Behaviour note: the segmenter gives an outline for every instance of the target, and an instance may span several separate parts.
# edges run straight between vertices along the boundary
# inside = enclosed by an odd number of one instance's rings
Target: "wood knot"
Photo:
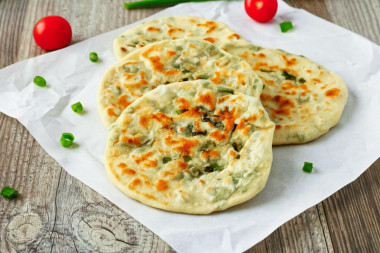
[[[96,251],[105,252],[133,251],[140,243],[138,238],[139,228],[134,226],[133,221],[124,213],[108,205],[102,203],[100,204],[91,204],[75,212],[72,217],[72,225],[74,232],[81,241],[85,243]]]
[[[6,234],[8,241],[12,244],[18,245],[20,244],[25,245],[30,243],[37,239],[38,236],[42,230],[43,226],[43,223],[39,215],[35,213],[24,213],[16,216],[9,223],[6,228]]]

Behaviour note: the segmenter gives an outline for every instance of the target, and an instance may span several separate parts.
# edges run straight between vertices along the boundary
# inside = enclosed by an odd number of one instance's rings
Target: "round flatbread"
[[[237,41],[241,39],[241,36],[224,24],[219,22],[198,17],[188,16],[170,16],[148,21],[129,29],[117,37],[114,41],[114,53],[117,58],[120,59],[137,49],[157,41],[194,37],[195,38],[199,38],[212,43],[219,47],[221,47],[224,43]]]
[[[240,41],[239,43],[231,43],[224,45],[222,49],[232,54],[240,57],[246,60],[251,66],[255,72],[265,82],[265,87],[260,97],[263,105],[272,121],[276,124],[276,128],[273,141],[273,145],[304,143],[315,139],[326,133],[329,129],[337,124],[347,101],[348,92],[347,87],[343,80],[336,74],[330,72],[320,65],[302,56],[291,54],[282,50],[263,48]]]
[[[207,79],[217,84],[225,85],[229,87],[231,93],[234,90],[253,96],[259,97],[263,87],[263,82],[253,71],[249,64],[237,56],[233,56],[227,53],[206,41],[194,39],[179,39],[154,43],[137,50],[125,57],[106,72],[99,86],[98,93],[98,108],[103,122],[107,128],[115,121],[123,110],[135,100],[144,94],[160,85],[183,81],[199,79]]]
[[[123,192],[128,196],[150,206],[170,211],[194,214],[206,214],[228,208],[248,200],[261,191],[264,187],[269,174],[272,160],[272,141],[274,126],[261,104],[259,98],[248,96],[241,93],[229,94],[213,83],[205,80],[197,80],[160,86],[144,95],[124,110],[120,117],[110,128],[105,155],[105,167],[110,180]]]

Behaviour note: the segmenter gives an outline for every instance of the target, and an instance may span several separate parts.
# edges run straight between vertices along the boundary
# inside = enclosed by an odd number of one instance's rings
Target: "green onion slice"
[[[17,197],[18,195],[18,191],[9,187],[3,187],[0,194],[4,197],[9,199],[13,199]]]
[[[232,89],[227,88],[223,87],[219,87],[221,86],[217,87],[218,92],[220,92],[234,94],[234,90]]]
[[[99,61],[98,60],[98,56],[97,53],[93,52],[92,51],[89,55],[89,57],[90,61],[95,62]]]
[[[69,133],[63,133],[61,138],[60,141],[61,145],[64,147],[70,147],[72,144],[74,140],[74,138],[73,134]]]
[[[303,171],[309,173],[311,173],[313,168],[313,163],[308,162],[304,162]]]
[[[296,77],[290,74],[286,71],[284,70],[282,74],[283,77],[284,75],[285,80],[289,80],[296,81]]]
[[[76,103],[71,105],[72,110],[76,113],[81,113],[83,111],[83,107],[81,103],[79,102]]]
[[[37,86],[44,87],[46,86],[46,81],[43,77],[39,76],[35,76],[35,77],[33,81]]]
[[[163,157],[162,160],[165,165],[167,163],[173,160],[172,159],[171,157]]]
[[[224,168],[220,165],[216,163],[215,163],[213,164],[212,164],[208,166],[205,167],[205,171],[207,172],[211,172],[222,171]]]
[[[185,162],[188,162],[193,159],[192,158],[191,156],[184,156],[183,158]]]
[[[298,81],[300,84],[304,84],[306,81],[304,78],[300,78]]]
[[[284,33],[285,33],[293,29],[293,26],[291,21],[287,21],[279,24],[281,29],[281,32]]]

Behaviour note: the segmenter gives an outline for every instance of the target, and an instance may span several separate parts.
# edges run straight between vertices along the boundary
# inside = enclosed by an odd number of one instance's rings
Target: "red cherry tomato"
[[[256,21],[264,23],[267,22],[272,19],[275,15],[277,11],[278,5],[277,0],[245,0],[245,8],[246,12],[250,17]]]
[[[72,32],[71,27],[67,20],[59,16],[46,16],[38,21],[34,27],[33,34],[35,41],[40,48],[47,50],[54,50],[63,48],[67,46],[70,42],[72,38]]]

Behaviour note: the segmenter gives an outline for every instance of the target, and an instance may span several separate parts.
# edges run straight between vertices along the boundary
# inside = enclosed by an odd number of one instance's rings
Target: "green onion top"
[[[81,103],[79,102],[76,103],[71,105],[72,110],[76,113],[81,113],[83,111],[83,107]]]
[[[279,24],[281,29],[281,32],[284,33],[285,33],[293,29],[293,26],[291,21],[287,21]]]
[[[35,77],[33,81],[37,86],[44,87],[46,86],[46,81],[43,77],[39,76],[35,76]]]
[[[309,173],[311,173],[313,168],[313,163],[308,162],[304,162],[303,171]]]
[[[3,187],[0,194],[4,197],[9,199],[13,199],[17,197],[18,195],[18,191],[9,187]]]
[[[70,147],[72,144],[74,140],[74,138],[73,134],[69,133],[63,133],[61,138],[60,141],[61,145],[64,147]]]
[[[162,6],[171,5],[188,2],[195,2],[214,1],[212,0],[140,0],[142,1],[138,1],[127,3],[124,4],[125,8],[128,9],[144,8],[157,7]]]
[[[95,62],[99,61],[98,60],[98,56],[97,53],[93,52],[92,51],[89,55],[89,57],[90,61]]]

